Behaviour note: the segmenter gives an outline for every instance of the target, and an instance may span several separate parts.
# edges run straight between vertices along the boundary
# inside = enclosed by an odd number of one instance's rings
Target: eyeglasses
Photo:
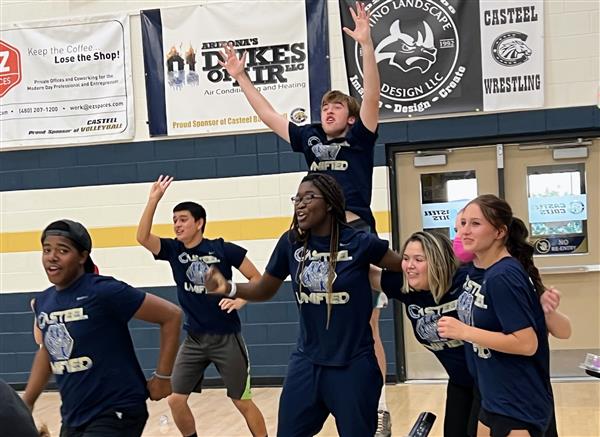
[[[315,198],[324,198],[324,196],[310,193],[303,196],[293,196],[291,197],[291,201],[296,205],[300,204],[301,203],[306,204],[306,205],[311,203]]]

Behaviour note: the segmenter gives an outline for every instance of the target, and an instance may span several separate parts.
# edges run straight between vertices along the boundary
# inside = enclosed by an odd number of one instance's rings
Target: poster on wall
[[[5,150],[23,147],[71,144],[132,139],[134,134],[134,121],[130,48],[129,17],[125,14],[116,16],[101,16],[29,23],[3,24],[0,45],[0,112],[1,134],[0,149]]]
[[[543,105],[543,88],[537,81],[543,82],[543,12],[538,0],[477,1],[471,0],[374,0],[365,3],[370,15],[371,32],[381,83],[380,119],[391,119],[424,115],[537,107]],[[360,100],[363,78],[360,46],[345,34],[343,40],[347,79],[350,93]],[[342,25],[352,28],[352,18],[348,8],[354,3],[349,0],[339,0]],[[532,49],[525,49],[525,38]],[[525,50],[535,50],[535,57]]]
[[[318,117],[319,98],[329,87],[329,68],[327,52],[327,16],[325,0],[288,2],[290,1],[236,1],[142,11],[142,29],[150,135],[174,135],[230,133],[262,129],[266,127],[260,120],[246,99],[238,84],[219,63],[223,44],[233,45],[239,56],[245,52],[246,72],[255,86],[278,111],[297,123],[309,122],[316,106]]]

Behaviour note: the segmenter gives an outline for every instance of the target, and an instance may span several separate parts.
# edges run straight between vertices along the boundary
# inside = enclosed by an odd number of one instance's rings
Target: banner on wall
[[[543,105],[543,87],[538,87],[537,78],[543,83],[543,15],[539,1],[490,1],[458,0],[451,2],[444,0],[373,0],[365,5],[370,14],[371,33],[381,80],[380,119],[387,119],[447,113],[538,107]],[[360,47],[350,36],[344,35],[343,39],[346,67],[350,93],[360,100],[363,86],[362,64]],[[352,29],[354,25],[348,7],[354,3],[349,0],[339,0],[342,25]],[[525,50],[523,40],[525,34],[535,53],[535,57]]]
[[[480,24],[481,28],[481,47],[484,99],[484,111],[504,110],[542,107],[544,102],[544,47],[543,4],[541,0],[518,1],[510,0],[486,0],[481,2]]]
[[[243,94],[238,84],[219,63],[223,43],[233,44],[240,55],[246,52],[246,70],[252,82],[277,110],[296,123],[310,121],[316,105],[318,115],[318,100],[329,87],[329,68],[327,52],[327,16],[325,0],[311,1],[236,1],[142,11],[142,30],[150,131],[150,135],[169,135],[231,133],[265,128]]]
[[[61,145],[116,140],[132,139],[134,134],[134,122],[130,50],[129,17],[125,15],[112,16],[101,16],[54,21],[3,25],[0,44],[0,97],[1,149],[13,149],[25,146]]]

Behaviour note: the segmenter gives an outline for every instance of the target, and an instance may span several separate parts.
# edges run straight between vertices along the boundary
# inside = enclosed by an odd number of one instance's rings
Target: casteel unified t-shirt
[[[59,388],[62,402],[61,411],[63,423],[71,427],[76,427],[111,409],[144,405],[147,397],[146,381],[137,359],[127,324],[143,303],[145,293],[111,277],[86,273],[68,287],[59,291],[54,287],[48,288],[35,299],[34,308],[37,327],[41,330],[45,347],[49,355],[51,368]]]
[[[403,274],[399,272],[382,271],[381,286],[385,294],[389,297],[397,299],[404,303],[407,316],[411,322],[415,338],[428,349],[433,352],[447,372],[451,382],[465,386],[473,386],[473,381],[466,366],[463,342],[459,340],[448,339],[440,337],[437,330],[437,322],[441,317],[446,316],[457,318],[457,301],[460,294],[466,273],[466,269],[462,268],[455,273],[450,289],[442,297],[439,303],[436,303],[430,291],[426,290],[411,291],[407,293],[402,293],[403,279]]]
[[[537,337],[537,351],[531,356],[504,353],[474,344],[473,349],[476,379],[481,395],[481,405],[486,411],[511,417],[534,425],[541,430],[545,430],[551,417],[553,403],[549,370],[549,345],[544,314],[533,284],[519,261],[513,257],[507,256],[486,269],[478,296],[473,300],[472,315],[472,325],[484,330],[508,334],[528,328],[533,328]]]
[[[293,150],[304,154],[310,172],[322,172],[335,178],[342,188],[346,203],[346,210],[353,212],[368,223],[375,230],[375,221],[370,207],[372,194],[372,181],[374,161],[374,148],[377,134],[369,131],[358,117],[356,122],[351,126],[345,137],[340,138],[328,139],[320,124],[314,124],[299,126],[289,122],[289,130],[290,142]]]
[[[232,279],[232,267],[239,268],[246,255],[246,250],[232,243],[226,242],[221,238],[212,240],[204,237],[198,246],[191,248],[186,248],[183,243],[175,239],[160,238],[161,248],[155,259],[169,261],[177,288],[178,300],[185,314],[184,329],[191,333],[198,334],[217,334],[222,335],[240,332],[241,324],[237,311],[228,312],[221,309],[218,305],[223,296],[208,294],[204,284],[204,275],[214,264],[227,280]]]
[[[388,249],[388,242],[363,231],[358,231],[346,226],[341,226],[337,259],[331,296],[327,293],[330,253],[330,237],[310,237],[306,250],[301,243],[294,241],[290,230],[281,236],[266,268],[267,273],[282,280],[291,275],[293,289],[300,309],[300,333],[297,345],[299,352],[317,365],[342,366],[367,353],[374,353],[372,334],[369,323],[372,311],[372,295],[368,276],[370,264],[378,264]],[[327,306],[328,300],[332,306],[330,322],[327,329]]]

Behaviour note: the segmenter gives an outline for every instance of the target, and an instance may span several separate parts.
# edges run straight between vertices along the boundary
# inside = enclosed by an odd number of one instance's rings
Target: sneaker
[[[375,437],[391,437],[391,417],[389,412],[384,410],[378,410],[378,416],[377,427]]]

